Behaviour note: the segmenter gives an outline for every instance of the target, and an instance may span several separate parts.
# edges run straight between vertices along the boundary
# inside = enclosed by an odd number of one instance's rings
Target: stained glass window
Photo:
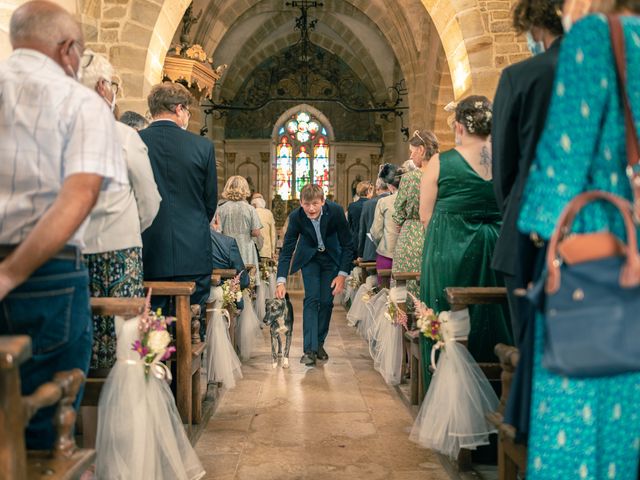
[[[276,179],[275,190],[285,200],[298,197],[301,189],[305,184],[312,182],[321,186],[328,195],[330,180],[330,149],[327,139],[327,130],[317,118],[304,111],[300,111],[285,121],[279,128],[280,141],[277,148]]]
[[[288,142],[287,137],[282,137],[281,141],[277,148],[276,177],[276,184],[275,189],[282,199],[287,199],[291,198],[292,188],[292,147]]]
[[[314,160],[313,164],[314,172],[314,183],[317,184],[323,188],[325,195],[327,195],[329,190],[329,162],[328,149],[324,137],[320,137],[317,144],[314,147]]]
[[[311,182],[311,167],[310,156],[307,152],[305,147],[301,145],[299,153],[296,156],[296,196],[299,197],[299,193],[303,186]]]

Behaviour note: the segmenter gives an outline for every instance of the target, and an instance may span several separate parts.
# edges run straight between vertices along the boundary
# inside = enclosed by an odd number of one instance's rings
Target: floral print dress
[[[606,17],[592,14],[576,23],[562,41],[553,95],[544,132],[539,142],[524,194],[518,227],[524,233],[536,232],[544,239],[549,238],[562,211],[573,197],[585,191],[604,190],[631,200],[630,186],[625,174],[626,161],[625,124]],[[636,480],[640,441],[640,373],[590,378],[570,378],[548,371],[542,364],[546,333],[544,314],[538,312],[535,321],[533,377],[527,475],[527,480],[568,479],[593,480]],[[621,18],[624,34],[627,68],[627,89],[638,131],[640,112],[640,18],[631,16]],[[575,219],[574,232],[611,231],[624,238],[621,216],[610,206],[600,202],[586,206]]]
[[[420,183],[422,172],[419,168],[403,175],[399,187],[394,204],[394,210],[393,219],[401,228],[394,252],[393,272],[420,272],[421,268],[424,237],[424,229],[420,221],[419,212]],[[409,281],[406,289],[417,297],[419,296],[419,288],[416,281]],[[413,309],[413,302],[407,298],[407,307]]]

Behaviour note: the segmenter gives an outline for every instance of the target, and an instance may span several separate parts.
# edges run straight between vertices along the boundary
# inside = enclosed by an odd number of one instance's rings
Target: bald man
[[[14,10],[10,23],[10,40],[14,50],[8,60],[0,64],[0,251],[0,335],[30,335],[32,342],[32,358],[21,367],[22,394],[29,394],[59,371],[79,368],[87,372],[91,353],[92,323],[90,314],[87,271],[81,260],[83,227],[101,189],[116,191],[128,185],[127,172],[115,131],[114,119],[106,103],[94,92],[76,82],[78,68],[91,60],[84,54],[84,42],[80,27],[70,14],[55,4],[44,1],[31,1]],[[27,447],[33,449],[50,449],[54,441],[53,407],[39,411],[27,427]]]

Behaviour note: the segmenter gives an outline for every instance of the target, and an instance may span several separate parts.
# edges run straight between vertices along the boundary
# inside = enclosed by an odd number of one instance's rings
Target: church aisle
[[[411,415],[393,388],[387,386],[373,367],[366,344],[347,324],[343,307],[335,307],[326,348],[331,359],[309,369],[300,364],[302,333],[302,296],[294,295],[292,300],[296,314],[289,370],[272,369],[267,335],[257,354],[243,368],[244,377],[233,390],[225,393],[218,408],[196,445],[196,450],[207,472],[206,478],[220,480],[243,479],[286,480],[300,479],[335,480],[380,479],[411,480],[445,480],[449,478],[435,454],[420,448],[408,440],[408,429],[412,422]]]

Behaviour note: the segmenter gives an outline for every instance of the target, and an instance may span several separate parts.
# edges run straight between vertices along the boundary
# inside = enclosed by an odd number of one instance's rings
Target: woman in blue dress
[[[525,191],[519,221],[520,230],[548,240],[563,209],[572,198],[585,191],[605,190],[631,200],[631,189],[625,173],[626,162],[625,125],[607,19],[601,15],[590,15],[577,22],[566,36],[561,47],[552,100],[543,135],[540,140]],[[537,314],[535,329],[534,365],[527,475],[527,480],[550,479],[636,479],[640,436],[640,373],[585,379],[573,379],[551,373],[541,366],[545,332],[543,315]],[[635,16],[640,10],[639,0],[616,1],[616,7],[622,17],[627,63],[627,87],[637,129],[640,125],[640,18]],[[584,208],[573,226],[576,232],[590,232],[607,229],[624,238],[622,222],[617,211],[607,205],[596,203]]]

